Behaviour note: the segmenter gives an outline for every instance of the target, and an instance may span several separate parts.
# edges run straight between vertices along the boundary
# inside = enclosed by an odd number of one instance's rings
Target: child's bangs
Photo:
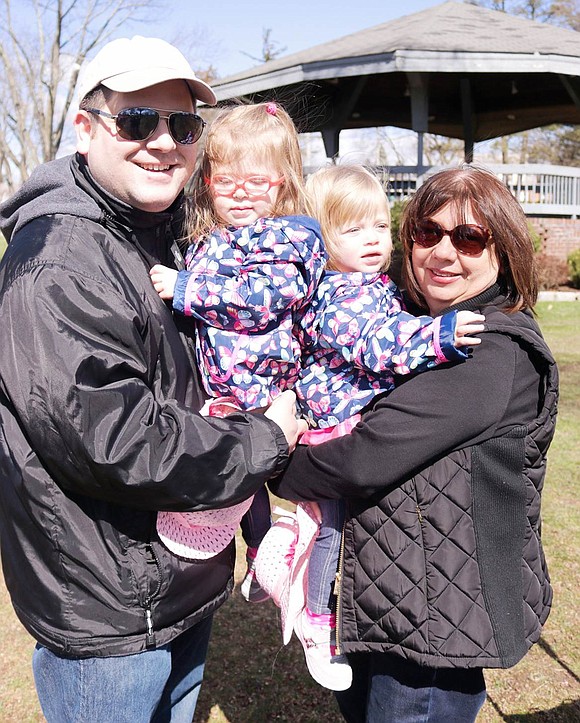
[[[358,192],[350,194],[341,200],[337,207],[338,214],[340,215],[342,224],[351,221],[358,221],[369,218],[375,219],[381,217],[389,219],[390,215],[388,201],[385,193],[374,184],[362,193]]]
[[[252,172],[259,167],[271,167],[277,170],[281,170],[284,154],[279,135],[268,131],[263,131],[259,134],[252,134],[248,132],[233,133],[224,128],[222,132],[216,132],[211,140],[211,146],[205,149],[211,164],[238,167],[243,173]]]

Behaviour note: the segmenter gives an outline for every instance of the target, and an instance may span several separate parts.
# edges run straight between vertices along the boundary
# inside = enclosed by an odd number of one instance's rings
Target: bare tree
[[[470,4],[477,5],[510,14],[522,16],[540,22],[549,23],[578,30],[580,26],[580,0],[468,0]]]
[[[500,148],[502,163],[508,163],[512,152],[518,153],[520,163],[537,162],[546,162],[565,165],[580,165],[580,157],[576,153],[580,136],[580,126],[552,126],[547,129],[538,129],[500,138],[495,145]],[[482,6],[541,22],[553,24],[576,31],[580,30],[580,0],[469,0],[471,4]],[[550,138],[550,143],[543,142],[545,138]]]
[[[256,61],[262,63],[275,59],[281,55],[286,51],[286,47],[278,47],[279,44],[270,37],[272,32],[270,28],[264,28],[262,31],[262,47],[261,56],[257,57],[241,50],[241,53]]]
[[[433,165],[441,165],[445,166],[461,162],[464,156],[464,149],[463,144],[460,140],[432,134],[426,134],[424,140],[424,152],[428,164]]]
[[[555,17],[558,18],[558,23],[565,27],[578,31],[580,31],[580,4],[579,0],[560,0],[554,3]]]
[[[576,167],[580,166],[580,125],[553,125],[551,126],[538,128],[528,131],[524,134],[516,134],[502,138],[509,147],[510,156],[517,156],[520,163],[542,163]]]
[[[9,0],[0,0],[0,186],[6,194],[16,190],[36,166],[55,157],[61,144],[68,110],[71,104],[80,67],[86,56],[107,40],[127,21],[137,22],[153,4],[148,0]]]

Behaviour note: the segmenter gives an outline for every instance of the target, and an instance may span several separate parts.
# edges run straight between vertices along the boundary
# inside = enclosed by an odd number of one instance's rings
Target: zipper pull
[[[151,607],[149,602],[145,608],[146,628],[146,648],[156,648],[156,641],[155,634],[153,628]]]
[[[184,258],[182,253],[176,240],[174,240],[171,246],[171,250],[177,270],[183,270],[186,266]]]

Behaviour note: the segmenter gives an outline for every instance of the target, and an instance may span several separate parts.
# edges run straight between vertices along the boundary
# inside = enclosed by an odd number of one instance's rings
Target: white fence
[[[580,168],[539,164],[509,165],[496,164],[485,166],[504,181],[521,204],[527,216],[557,216],[575,218],[580,217]],[[378,168],[388,181],[388,193],[391,200],[400,200],[412,194],[427,176],[441,169],[437,167],[422,168],[420,174],[415,166],[388,167]]]

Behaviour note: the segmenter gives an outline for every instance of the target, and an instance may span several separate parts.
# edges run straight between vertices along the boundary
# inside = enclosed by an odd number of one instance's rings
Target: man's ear
[[[76,144],[76,149],[78,153],[85,155],[88,153],[92,134],[92,120],[89,113],[83,110],[79,110],[76,115],[73,121],[73,125],[75,132],[77,141]]]

